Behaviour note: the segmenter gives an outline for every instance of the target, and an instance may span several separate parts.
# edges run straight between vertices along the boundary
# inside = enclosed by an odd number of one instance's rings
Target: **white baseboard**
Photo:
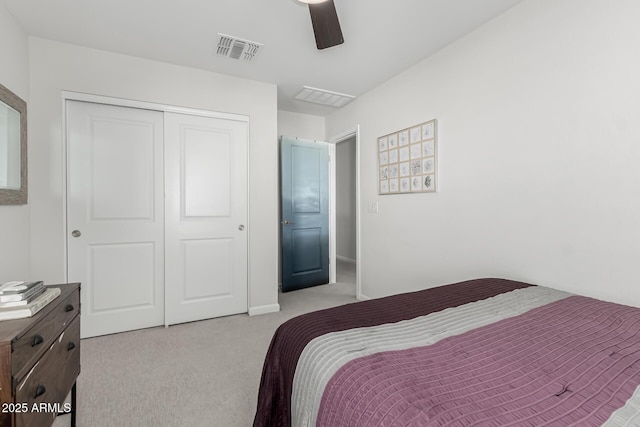
[[[371,298],[361,293],[355,297],[360,301],[370,300]]]
[[[338,255],[336,255],[336,259],[339,260],[350,263],[355,264],[358,262],[356,260],[345,257]]]
[[[250,307],[248,311],[249,316],[259,315],[277,312],[281,311],[280,310],[280,305],[278,304],[269,304],[271,305],[266,305],[254,307]]]

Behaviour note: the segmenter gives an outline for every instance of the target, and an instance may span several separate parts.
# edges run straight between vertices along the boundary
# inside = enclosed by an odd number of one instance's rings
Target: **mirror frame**
[[[28,197],[27,164],[27,107],[26,102],[0,83],[0,101],[11,107],[20,113],[20,130],[21,186],[20,190],[8,189],[0,189],[0,205],[16,205],[27,204]]]

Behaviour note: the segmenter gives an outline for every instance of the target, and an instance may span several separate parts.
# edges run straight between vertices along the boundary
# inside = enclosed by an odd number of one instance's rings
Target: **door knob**
[[[294,222],[293,221],[285,220],[281,222],[286,225],[294,224]]]
[[[238,226],[238,230],[243,231],[245,228],[245,226],[241,224],[241,225]]]
[[[74,238],[77,238],[81,236],[81,232],[78,230],[73,230],[71,234]]]

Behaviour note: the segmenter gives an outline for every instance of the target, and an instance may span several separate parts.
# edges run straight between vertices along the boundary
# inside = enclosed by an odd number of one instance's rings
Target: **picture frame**
[[[377,142],[378,176],[378,194],[382,195],[416,193],[429,193],[437,191],[437,176],[438,172],[437,157],[437,120],[433,119],[378,137]]]
[[[27,105],[25,101],[6,87],[0,84],[0,134],[4,136],[3,142],[0,146],[0,205],[24,205],[28,203],[28,180],[27,131]]]

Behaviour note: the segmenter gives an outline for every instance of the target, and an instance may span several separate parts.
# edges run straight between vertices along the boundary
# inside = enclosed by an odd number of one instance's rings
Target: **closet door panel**
[[[199,129],[185,129],[183,137],[183,160],[182,165],[184,177],[182,188],[184,199],[183,209],[185,218],[212,217],[228,217],[232,215],[231,202],[232,177],[231,170],[233,165],[229,163],[233,147],[231,146],[233,135],[225,132],[212,132]]]
[[[247,228],[247,163],[248,135],[246,122],[190,115],[167,113],[165,117],[166,240],[166,323],[171,324],[247,312],[247,251],[248,247]]]
[[[190,240],[186,239],[181,241],[185,275],[184,280],[184,301],[190,301],[201,300],[209,298],[233,297],[233,268],[218,269],[218,264],[233,265],[233,239],[223,239],[202,239]],[[212,264],[211,260],[217,260]],[[215,276],[216,280],[210,280]]]
[[[68,280],[81,282],[82,317],[81,336],[88,337],[160,325],[164,324],[164,290],[163,117],[162,112],[76,101],[67,101],[67,224]]]

